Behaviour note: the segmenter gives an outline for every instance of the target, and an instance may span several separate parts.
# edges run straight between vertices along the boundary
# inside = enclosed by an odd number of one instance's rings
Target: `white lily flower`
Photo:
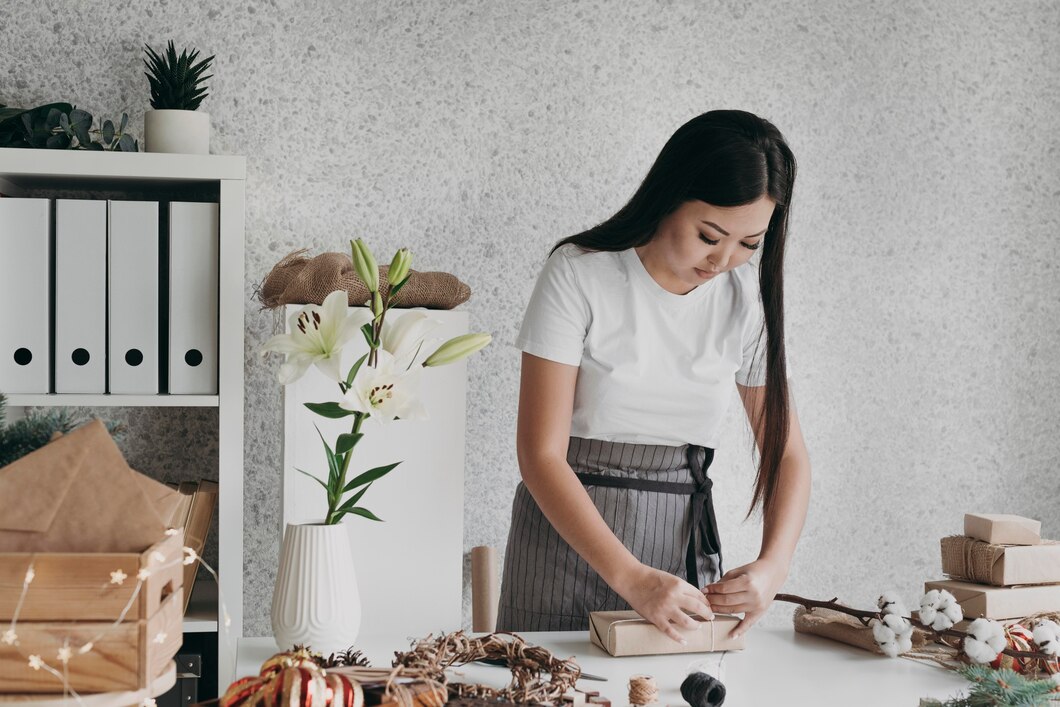
[[[977,618],[969,625],[967,631],[968,635],[964,640],[964,652],[974,661],[978,663],[991,663],[1004,649],[1007,643],[1003,627],[998,622],[983,618]]]
[[[404,370],[426,358],[425,349],[432,348],[425,345],[428,335],[442,325],[441,321],[429,317],[425,312],[414,310],[406,312],[396,320],[384,319],[381,337],[381,347],[395,357],[395,367]]]
[[[291,315],[290,324],[291,333],[274,336],[262,347],[262,355],[271,351],[286,354],[285,363],[281,366],[278,377],[281,384],[286,385],[300,379],[313,364],[331,380],[345,380],[340,370],[342,349],[373,316],[367,309],[358,307],[348,312],[348,294],[343,290],[336,290],[329,294],[321,305],[310,304]]]
[[[896,614],[886,613],[881,620],[874,619],[870,622],[872,626],[874,639],[885,654],[893,658],[912,649],[912,625],[909,620]]]
[[[1060,655],[1060,626],[1054,621],[1045,619],[1038,622],[1035,626],[1032,633],[1033,639],[1041,651],[1047,655],[1056,656]]]
[[[877,605],[883,614],[895,614],[901,616],[905,616],[908,612],[902,600],[896,591],[890,590],[885,592],[878,598]]]
[[[379,348],[377,366],[362,365],[357,374],[350,389],[345,393],[338,405],[345,409],[369,414],[371,418],[383,423],[397,418],[404,420],[427,420],[427,414],[419,395],[421,367],[404,370],[396,365],[396,359],[384,349]]]
[[[931,626],[936,632],[952,628],[954,624],[963,619],[963,610],[952,594],[945,590],[932,589],[923,596],[920,602],[919,618],[922,623]]]

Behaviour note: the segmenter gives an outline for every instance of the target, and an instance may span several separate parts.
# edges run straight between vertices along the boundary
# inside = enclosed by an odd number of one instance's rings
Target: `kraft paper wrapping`
[[[491,633],[495,631],[498,612],[498,602],[499,592],[497,574],[497,563],[495,547],[487,546],[478,546],[473,548],[471,552],[473,611],[473,631]]]
[[[1024,585],[1013,587],[999,587],[954,580],[925,581],[924,592],[934,589],[944,589],[952,593],[962,608],[965,617],[971,619],[983,617],[998,620],[1020,618],[1039,613],[1060,611],[1060,584],[1034,585]]]
[[[845,613],[820,606],[808,611],[807,607],[797,606],[793,615],[794,628],[797,632],[815,635],[837,641],[881,655],[884,655],[875,640],[870,626],[863,625],[858,619]],[[927,642],[927,632],[914,625],[911,638],[913,650],[920,650]]]
[[[964,517],[964,535],[995,544],[1032,545],[1037,544],[1041,541],[1040,530],[1041,525],[1040,521],[1035,520],[1016,515],[1004,514],[977,514],[967,513]]]
[[[590,612],[590,642],[613,656],[649,655],[712,652],[744,649],[746,640],[746,634],[736,639],[731,638],[731,633],[741,619],[735,615],[715,613],[713,621],[708,621],[697,615],[691,614],[692,618],[702,623],[698,629],[676,629],[687,641],[687,645],[679,644],[632,610],[618,611]]]
[[[1060,541],[1042,540],[1038,545],[1006,545],[991,543],[964,536],[957,535],[941,538],[942,572],[952,578],[998,586],[1033,584],[1060,583]]]
[[[276,264],[258,288],[257,295],[264,308],[273,308],[288,304],[322,304],[324,298],[334,290],[345,289],[348,293],[348,305],[355,306],[365,304],[372,294],[356,274],[349,255],[344,253],[328,252],[311,258],[306,255],[307,250],[303,249],[289,254]],[[470,287],[454,275],[443,272],[426,272],[410,270],[408,281],[394,298],[395,305],[401,307],[424,307],[432,309],[451,309],[468,300],[471,295]],[[388,295],[390,285],[387,276],[389,265],[379,265],[379,290],[382,295]]]

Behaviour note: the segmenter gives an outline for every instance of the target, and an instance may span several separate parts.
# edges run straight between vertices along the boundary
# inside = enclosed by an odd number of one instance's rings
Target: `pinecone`
[[[336,653],[332,653],[325,662],[324,668],[328,668],[342,666],[349,666],[370,667],[369,660],[358,650],[354,650],[352,646],[346,650]]]
[[[178,57],[172,40],[170,40],[164,56],[160,56],[150,47],[146,45],[144,63],[148,70],[144,73],[148,78],[151,91],[150,105],[155,109],[196,110],[207,95],[205,86],[199,85],[207,79],[213,75],[201,76],[209,67],[214,54],[198,63],[194,63],[199,54],[198,50],[192,50],[190,55],[186,47]]]

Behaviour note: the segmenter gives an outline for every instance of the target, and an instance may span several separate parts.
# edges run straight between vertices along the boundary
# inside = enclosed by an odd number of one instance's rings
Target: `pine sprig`
[[[970,681],[972,685],[968,695],[955,697],[944,702],[933,699],[921,699],[919,707],[1047,707],[1056,702],[1051,702],[1051,698],[1060,696],[1053,691],[1059,686],[1052,679],[1034,679],[1028,678],[1010,669],[994,669],[985,665],[973,664],[959,667],[957,671]]]
[[[6,397],[0,392],[0,468],[5,466],[48,444],[56,432],[66,434],[88,421],[83,418],[74,416],[68,408],[60,408],[29,412],[25,417],[5,425],[7,401]],[[123,425],[112,421],[103,421],[112,436],[119,439],[124,431]]]

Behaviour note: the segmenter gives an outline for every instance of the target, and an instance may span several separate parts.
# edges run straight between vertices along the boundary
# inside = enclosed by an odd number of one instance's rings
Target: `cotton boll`
[[[980,663],[991,663],[1006,646],[1006,641],[1003,627],[997,622],[989,619],[979,618],[970,624],[967,631],[968,635],[964,640],[964,652],[974,661]]]
[[[1060,655],[1060,625],[1051,620],[1046,619],[1040,621],[1036,624],[1032,633],[1034,642],[1043,653],[1054,656]]]
[[[909,620],[895,614],[885,614],[881,620],[873,619],[870,623],[873,629],[874,638],[882,651],[891,658],[911,649],[912,626]]]
[[[892,590],[888,590],[881,595],[878,599],[877,604],[882,613],[887,614],[896,614],[904,616],[908,613],[904,604],[898,593]]]
[[[932,627],[936,632],[948,629],[963,618],[963,611],[953,595],[945,590],[932,589],[923,596],[920,603],[921,608],[919,614],[921,622]]]
[[[892,658],[897,657],[899,650],[895,632],[889,627],[877,619],[871,621],[874,639],[885,655]]]
[[[931,625],[937,614],[937,606],[939,599],[939,590],[933,589],[924,594],[920,601],[920,606],[919,617],[921,622],[926,625]]]
[[[898,653],[904,653],[912,650],[912,633],[911,629],[909,634],[898,636],[896,643],[898,649]]]
[[[900,637],[912,634],[912,625],[910,621],[904,617],[896,614],[886,614],[883,618],[883,623],[889,627],[896,635]]]

